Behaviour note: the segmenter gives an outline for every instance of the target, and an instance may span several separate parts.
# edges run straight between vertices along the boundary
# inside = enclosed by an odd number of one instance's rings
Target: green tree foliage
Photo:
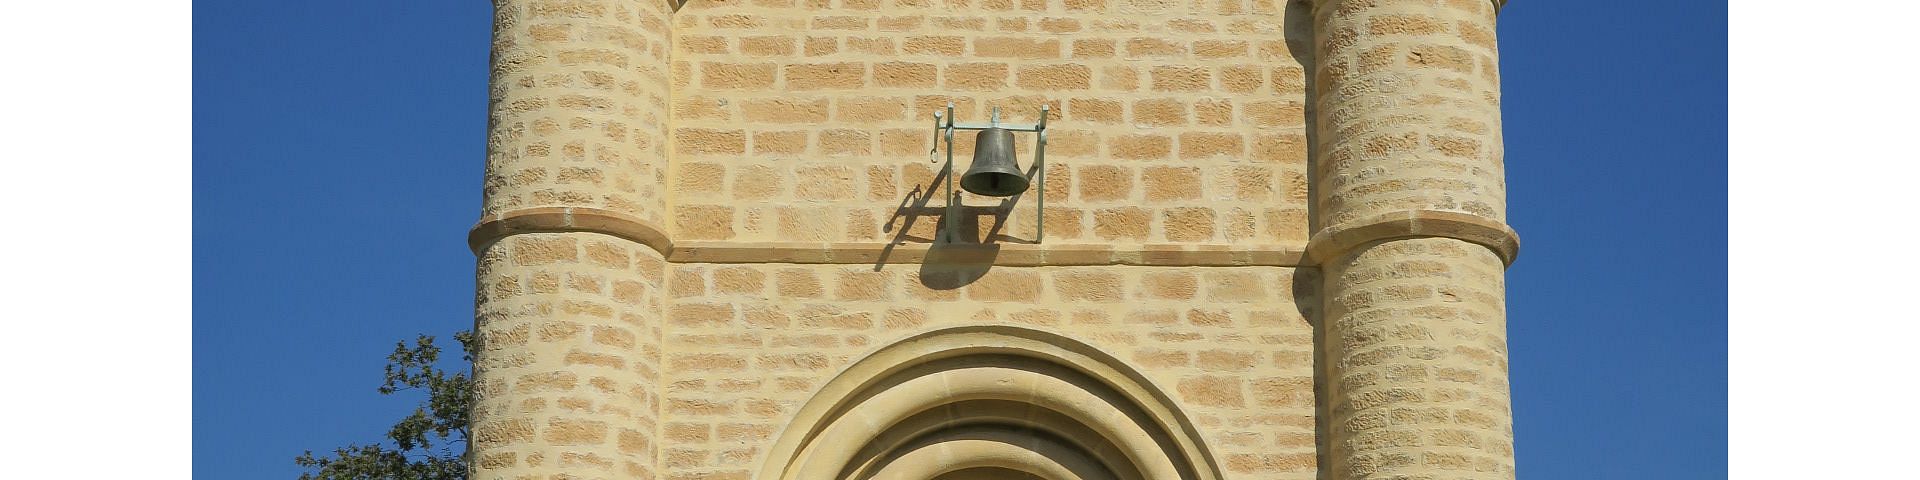
[[[441,353],[432,336],[420,335],[411,348],[404,342],[398,342],[385,367],[385,382],[378,390],[383,396],[405,391],[425,390],[427,397],[414,411],[391,428],[385,441],[368,445],[351,444],[334,450],[331,456],[316,456],[310,450],[296,458],[296,463],[310,470],[300,476],[300,480],[466,480],[468,473],[466,454],[469,435],[469,409],[473,396],[473,383],[467,372],[446,370],[435,366]],[[472,332],[459,332],[453,336],[461,344],[463,365],[471,365],[475,339]]]

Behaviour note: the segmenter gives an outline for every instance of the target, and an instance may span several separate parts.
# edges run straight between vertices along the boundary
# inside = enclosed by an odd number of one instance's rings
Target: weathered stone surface
[[[1512,444],[1506,382],[1503,269],[1511,254],[1448,224],[1404,229],[1417,237],[1352,242],[1378,232],[1338,230],[1341,225],[1414,210],[1474,216],[1500,226],[1505,208],[1493,10],[1485,0],[1208,3],[1102,0],[707,2],[671,9],[668,2],[505,0],[498,2],[484,211],[490,227],[477,228],[476,326],[486,343],[476,362],[475,473],[478,478],[758,479],[781,469],[795,426],[814,420],[842,376],[929,333],[962,330],[1057,337],[1137,375],[1087,373],[1029,357],[968,357],[937,383],[885,382],[856,415],[935,402],[955,388],[1018,388],[980,398],[1096,408],[1118,398],[1191,429],[1136,436],[1205,444],[1208,455],[1189,458],[1226,480],[1382,477],[1512,478]],[[1014,202],[965,195],[961,233],[993,247],[928,245],[946,220],[932,115],[951,103],[960,122],[983,122],[996,106],[1007,123],[1034,123],[1042,105],[1050,107],[1047,179]],[[1327,230],[1341,251],[1304,255],[1311,225]],[[954,134],[955,173],[964,172],[973,153],[973,131]],[[1138,377],[1157,395],[1082,392],[1090,385],[1127,385]],[[1163,445],[1122,444],[1130,458],[1172,459]],[[1046,241],[1034,246],[1036,199],[1045,194]],[[1023,131],[1015,143],[1022,167],[1032,167],[1034,138]],[[1163,428],[1096,413],[1100,428]],[[1154,479],[1190,466],[1152,461],[1142,468]],[[851,450],[882,431],[842,437]],[[968,368],[1004,370],[971,379]]]

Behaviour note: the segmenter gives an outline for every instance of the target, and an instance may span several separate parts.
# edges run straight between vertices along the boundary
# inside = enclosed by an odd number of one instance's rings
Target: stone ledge
[[[670,263],[918,264],[933,258],[943,263],[985,263],[1006,266],[1088,266],[1111,265],[1169,266],[1302,266],[1306,247],[1299,245],[1224,245],[1150,244],[1121,249],[1099,244],[945,244],[865,242],[755,242],[699,241],[675,242],[662,231],[640,219],[622,213],[586,207],[539,207],[502,212],[482,218],[469,232],[468,245],[477,254],[493,242],[511,235],[526,233],[590,232],[610,235],[643,244],[662,254]]]
[[[1409,238],[1451,238],[1485,246],[1501,258],[1505,265],[1510,266],[1517,256],[1519,247],[1518,233],[1504,223],[1466,213],[1429,210],[1412,210],[1384,214],[1338,226],[1325,228],[1313,235],[1308,244],[1306,258],[1313,265],[1320,265],[1363,244],[1374,241]]]
[[[470,249],[477,255],[488,245],[498,240],[515,234],[536,233],[591,232],[615,236],[645,245],[665,255],[673,250],[672,240],[665,233],[643,220],[623,213],[587,207],[537,207],[500,212],[485,216],[469,231],[468,240]]]
[[[1496,15],[1502,10],[1509,0],[1489,0],[1493,7]],[[1311,0],[1309,4],[1313,3]]]
[[[941,263],[989,263],[1002,266],[1090,266],[1113,265],[1164,266],[1300,266],[1304,248],[1280,245],[1233,246],[1223,245],[1146,245],[1138,249],[1116,249],[1106,245],[1066,244],[1057,245],[1007,244],[974,244],[940,245],[919,243],[891,244],[875,242],[822,243],[760,242],[686,242],[678,245],[667,260],[674,263],[911,264],[926,263],[930,258]]]

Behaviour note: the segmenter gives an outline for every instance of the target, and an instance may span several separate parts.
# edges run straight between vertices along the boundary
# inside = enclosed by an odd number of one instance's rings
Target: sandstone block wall
[[[1327,467],[1332,478],[1512,478],[1514,474],[1510,402],[1508,398],[1503,275],[1506,258],[1460,234],[1452,238],[1376,238],[1324,263],[1326,312],[1321,329],[1323,421],[1328,426]],[[1495,4],[1478,0],[1429,1],[1325,0],[1316,5],[1318,168],[1318,222],[1334,231],[1377,223],[1384,217],[1451,217],[1484,230],[1504,228],[1505,198],[1494,21]]]
[[[1506,386],[1503,269],[1518,246],[1505,220],[1492,1],[1469,0],[693,0],[678,8],[664,0],[497,0],[484,215],[470,240],[479,259],[476,323],[484,344],[476,361],[475,478],[598,478],[708,480],[803,478],[834,466],[785,464],[906,434],[870,424],[875,438],[807,439],[811,432],[858,432],[863,417],[827,407],[921,394],[914,385],[933,399],[982,372],[1019,373],[1006,382],[1054,382],[1091,396],[956,398],[933,423],[962,433],[939,459],[1008,433],[970,423],[973,411],[1043,423],[1086,403],[1119,405],[1108,414],[1073,418],[1088,430],[1142,427],[1129,442],[1083,448],[1099,461],[1154,465],[1087,479],[1511,478],[1513,448]],[[990,246],[932,245],[943,214],[931,116],[951,102],[962,122],[981,122],[997,106],[1007,122],[1032,123],[1040,105],[1050,106],[1047,181],[1011,201],[965,195],[961,236]],[[856,388],[838,384],[883,353],[958,326],[1057,338],[1061,352],[1087,347],[1112,359],[1108,376],[1041,375],[1066,367],[1001,352],[941,367],[906,365]],[[1048,478],[1060,476],[998,463],[934,473],[937,478]],[[955,134],[956,173],[964,172],[972,153],[972,131]],[[1046,242],[1033,246],[1035,201],[1046,196]],[[1033,135],[1016,132],[1020,165],[1032,168]],[[1163,464],[1138,458],[1155,452],[1205,457]],[[1049,397],[1062,412],[1027,411]],[[802,423],[851,417],[837,428]]]
[[[480,255],[475,319],[482,347],[476,356],[477,401],[473,413],[472,445],[474,478],[657,478],[662,375],[663,293],[668,267],[656,251],[623,239],[596,233],[518,234],[488,246]]]
[[[1310,479],[1315,472],[1312,330],[1294,301],[1297,269],[1274,267],[994,267],[964,287],[926,278],[950,273],[908,265],[874,270],[872,265],[741,265],[681,264],[672,266],[665,339],[666,405],[662,471],[670,478],[751,478],[780,430],[823,383],[860,356],[913,334],[956,325],[1011,325],[1056,332],[1094,346],[1132,364],[1173,398],[1197,426],[1229,479]]]
[[[1317,8],[1318,86],[1320,169],[1317,186],[1324,191],[1318,211],[1327,227],[1351,223],[1384,213],[1419,209],[1463,212],[1496,221],[1505,220],[1504,169],[1499,110],[1499,87],[1493,3],[1483,0],[1451,0],[1440,2],[1323,0]]]
[[[620,0],[496,0],[489,110],[488,152],[483,213],[492,214],[534,207],[595,207],[658,223],[666,217],[668,193],[664,180],[669,165],[667,143],[668,109],[669,5],[664,2]]]
[[[1328,280],[1321,366],[1325,367],[1323,420],[1328,426],[1327,456],[1331,478],[1389,478],[1394,475],[1429,475],[1433,478],[1512,478],[1514,474],[1510,400],[1508,394],[1502,261],[1482,246],[1447,238],[1390,241],[1360,249],[1322,267]]]
[[[1032,123],[1042,103],[1051,107],[1047,183],[1014,204],[968,194],[970,231],[976,239],[993,230],[1012,239],[1032,239],[1034,194],[1046,192],[1048,241],[1108,243],[1276,244],[1305,242],[1307,200],[1304,72],[1300,59],[1310,48],[1304,7],[1276,1],[942,0],[695,1],[674,14],[673,79],[675,235],[683,239],[928,242],[938,223],[942,194],[927,195],[939,166],[927,160],[933,146],[932,115],[952,101],[962,122],[983,122],[995,106],[1009,122]],[[971,157],[974,132],[962,131],[954,142],[960,172]],[[1032,168],[1032,135],[1016,134],[1022,168]]]

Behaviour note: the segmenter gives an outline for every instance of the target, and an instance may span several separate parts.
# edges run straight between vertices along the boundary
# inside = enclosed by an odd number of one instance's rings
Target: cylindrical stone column
[[[666,1],[594,0],[495,0],[495,19],[490,76],[489,123],[484,212],[489,216],[542,207],[569,207],[601,211],[658,226],[666,216],[664,184],[668,160],[665,138],[669,101],[667,57],[669,12]]]
[[[472,479],[563,478],[655,479],[658,464],[660,289],[665,264],[658,250],[658,225],[665,212],[662,187],[667,158],[663,140],[668,92],[666,57],[668,2],[619,0],[496,0],[483,215],[468,239],[477,256],[476,329],[481,342],[475,360],[476,397],[472,413]]]
[[[1517,250],[1517,239],[1506,225],[1495,27],[1496,0],[1316,0],[1315,5],[1315,161],[1316,231],[1308,251],[1322,266],[1324,313],[1320,321],[1321,401],[1326,467],[1334,479],[1433,478],[1498,479],[1514,477],[1504,304],[1504,269]]]

